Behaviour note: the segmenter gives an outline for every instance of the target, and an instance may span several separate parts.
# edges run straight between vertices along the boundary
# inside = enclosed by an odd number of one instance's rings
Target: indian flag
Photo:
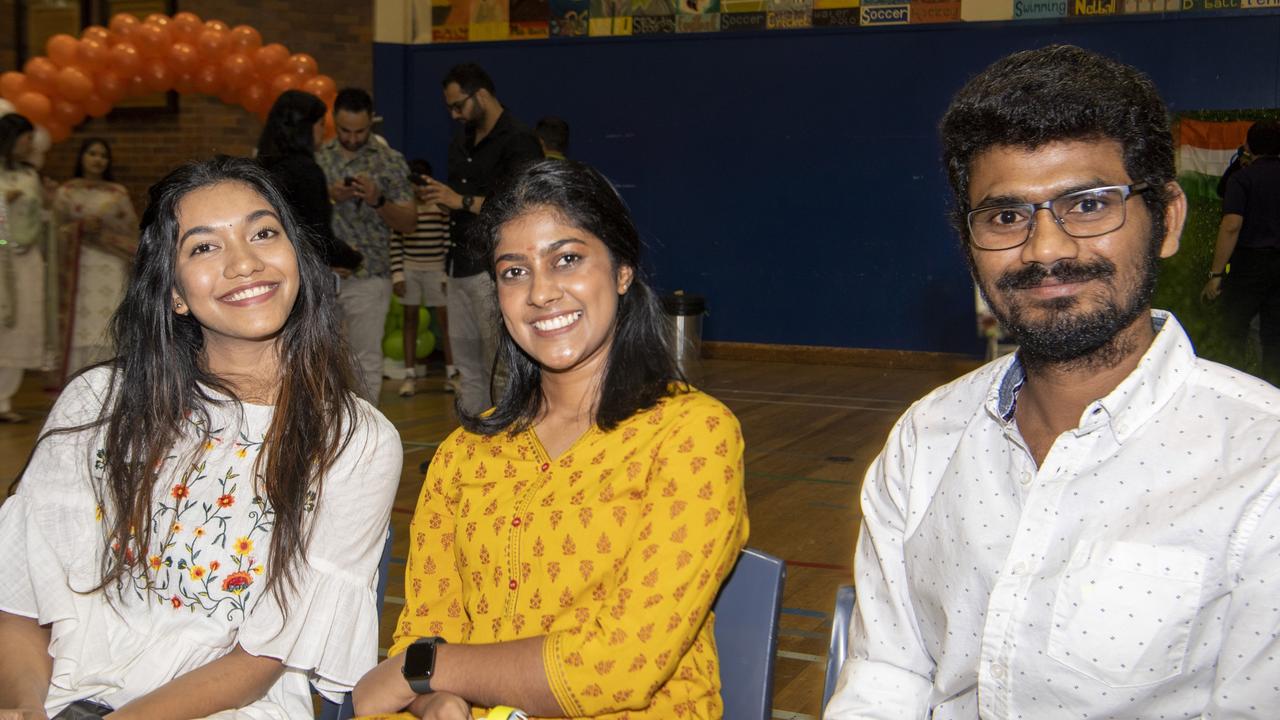
[[[1228,166],[1232,157],[1239,147],[1244,144],[1248,128],[1252,125],[1252,121],[1231,121],[1221,122],[1203,121],[1184,118],[1179,120],[1177,132],[1178,147],[1177,170],[1179,183],[1188,194],[1216,197],[1216,189],[1219,179]]]

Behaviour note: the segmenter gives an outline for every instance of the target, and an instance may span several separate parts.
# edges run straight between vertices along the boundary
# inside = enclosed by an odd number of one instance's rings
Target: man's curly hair
[[[1033,150],[1057,141],[1113,139],[1122,145],[1125,168],[1133,183],[1145,182],[1152,188],[1141,195],[1151,215],[1154,239],[1164,236],[1164,212],[1172,196],[1165,185],[1175,179],[1174,148],[1167,109],[1151,80],[1137,69],[1075,46],[1053,45],[1044,48],[1014,53],[997,61],[967,83],[954,98],[940,124],[943,157],[953,192],[952,222],[967,248],[970,170],[973,161],[980,153],[997,146],[1011,146]]]

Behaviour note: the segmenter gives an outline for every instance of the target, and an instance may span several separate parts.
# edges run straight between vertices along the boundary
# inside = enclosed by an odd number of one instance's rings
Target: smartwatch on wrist
[[[463,195],[461,201],[463,211],[471,212],[474,201],[474,195]]]
[[[407,648],[402,669],[402,674],[413,692],[419,694],[432,693],[431,680],[435,673],[437,644],[446,644],[445,639],[438,637],[420,638]]]
[[[1225,277],[1226,273],[1225,271],[1221,272],[1214,272],[1210,271],[1208,275],[1210,279],[1221,278]]]

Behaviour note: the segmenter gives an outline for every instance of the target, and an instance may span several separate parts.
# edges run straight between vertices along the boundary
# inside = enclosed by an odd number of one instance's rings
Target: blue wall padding
[[[650,246],[648,269],[657,287],[706,294],[710,311],[703,330],[705,339],[975,353],[982,347],[975,330],[971,280],[945,215],[949,192],[940,166],[935,127],[952,94],[973,74],[1005,53],[1055,42],[1076,43],[1137,65],[1153,77],[1173,110],[1276,107],[1280,86],[1280,15],[1257,11],[1229,16],[1189,14],[1126,17],[1108,21],[981,23],[879,29],[692,35],[655,38],[552,40],[454,45],[375,45],[376,95],[388,138],[409,157],[426,156],[443,178],[447,142],[455,128],[443,106],[439,81],[451,64],[474,60],[490,70],[505,105],[530,127],[542,115],[561,115],[572,124],[572,156],[596,165],[619,186]]]

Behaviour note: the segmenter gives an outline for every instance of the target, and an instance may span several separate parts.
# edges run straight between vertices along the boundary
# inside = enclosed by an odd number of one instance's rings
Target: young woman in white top
[[[15,490],[0,508],[0,543],[8,557],[0,568],[0,701],[0,717],[51,718],[73,703],[97,702],[113,708],[112,718],[310,718],[310,684],[334,699],[376,662],[375,575],[403,455],[398,435],[385,418],[353,394],[352,366],[339,327],[327,269],[264,171],[246,159],[220,158],[179,168],[152,188],[130,285],[111,326],[118,356],[73,378],[55,405]]]

